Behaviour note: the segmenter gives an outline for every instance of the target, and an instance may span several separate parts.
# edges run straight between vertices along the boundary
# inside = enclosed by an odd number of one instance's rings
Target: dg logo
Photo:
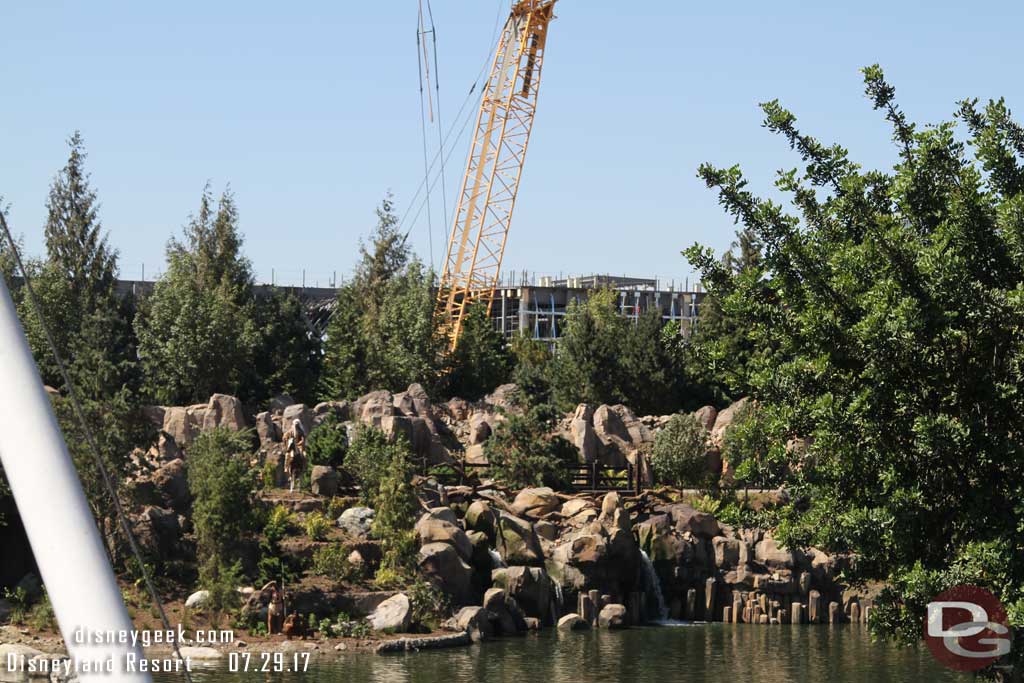
[[[958,586],[942,593],[926,606],[925,640],[934,657],[946,667],[959,671],[976,671],[995,663],[998,659],[1010,652],[1012,641],[1006,610],[996,597],[987,590],[973,586]]]

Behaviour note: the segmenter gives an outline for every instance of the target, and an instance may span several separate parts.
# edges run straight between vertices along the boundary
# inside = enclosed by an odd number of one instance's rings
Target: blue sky
[[[10,220],[32,254],[41,253],[47,186],[66,158],[65,138],[76,128],[83,131],[104,225],[120,252],[123,277],[162,270],[164,244],[194,210],[207,179],[217,191],[230,182],[239,204],[247,251],[261,280],[297,281],[305,268],[309,284],[348,272],[355,260],[357,240],[374,226],[374,207],[389,189],[404,213],[423,176],[415,34],[416,0],[304,2],[36,2],[0,4],[0,192],[11,205]],[[690,270],[678,251],[697,241],[722,249],[731,241],[734,226],[694,174],[699,163],[742,164],[755,188],[770,192],[774,171],[798,162],[782,141],[763,130],[757,103],[777,97],[796,114],[804,131],[848,146],[854,159],[869,167],[889,167],[894,157],[888,129],[863,96],[858,68],[880,62],[910,117],[926,123],[950,117],[958,98],[1006,96],[1010,106],[1023,111],[1019,30],[1024,11],[1018,2],[732,2],[561,0],[551,34],[538,114],[505,261],[507,269],[554,273],[610,272],[684,279]],[[442,119],[450,126],[490,47],[498,9],[508,0],[431,0],[439,48]],[[469,142],[463,137],[448,166],[449,210],[462,173]],[[410,232],[418,254],[429,261],[430,238],[424,214]],[[433,248],[437,260],[447,233],[435,194]]]

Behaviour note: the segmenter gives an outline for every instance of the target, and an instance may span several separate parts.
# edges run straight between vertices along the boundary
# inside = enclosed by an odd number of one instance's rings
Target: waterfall
[[[553,581],[555,597],[557,606],[561,609],[564,605],[564,600],[563,589],[560,583],[556,581]]]
[[[653,599],[657,606],[657,621],[666,621],[669,617],[669,610],[665,603],[659,580],[652,562],[646,552],[641,549],[642,565],[642,574],[641,578],[645,596],[647,602]]]
[[[493,568],[502,568],[507,567],[506,563],[502,559],[496,550],[490,548],[488,551],[491,558]]]

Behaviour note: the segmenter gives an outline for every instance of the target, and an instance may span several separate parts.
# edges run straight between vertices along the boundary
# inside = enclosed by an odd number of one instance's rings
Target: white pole
[[[0,276],[0,458],[69,653],[82,683],[103,681],[149,683],[149,674],[129,672],[128,663],[133,656],[138,663],[142,650],[120,641],[121,632],[130,638],[133,627],[100,536],[29,349],[4,280]],[[81,634],[116,633],[115,643],[82,642]],[[2,670],[9,665],[0,661]]]

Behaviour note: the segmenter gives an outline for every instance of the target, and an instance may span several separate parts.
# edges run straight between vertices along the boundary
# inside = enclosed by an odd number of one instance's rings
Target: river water
[[[245,681],[272,681],[276,683],[404,683],[570,683],[602,681],[758,682],[763,683],[822,681],[845,683],[908,683],[973,680],[971,676],[947,671],[933,661],[926,648],[908,649],[872,642],[865,628],[857,626],[757,626],[715,624],[701,625],[645,627],[616,632],[600,631],[560,633],[553,629],[522,637],[503,639],[469,647],[395,655],[349,654],[339,659],[313,656],[306,674],[231,673],[224,667],[193,672],[195,683],[241,683]],[[153,678],[161,683],[181,680],[168,674]]]

